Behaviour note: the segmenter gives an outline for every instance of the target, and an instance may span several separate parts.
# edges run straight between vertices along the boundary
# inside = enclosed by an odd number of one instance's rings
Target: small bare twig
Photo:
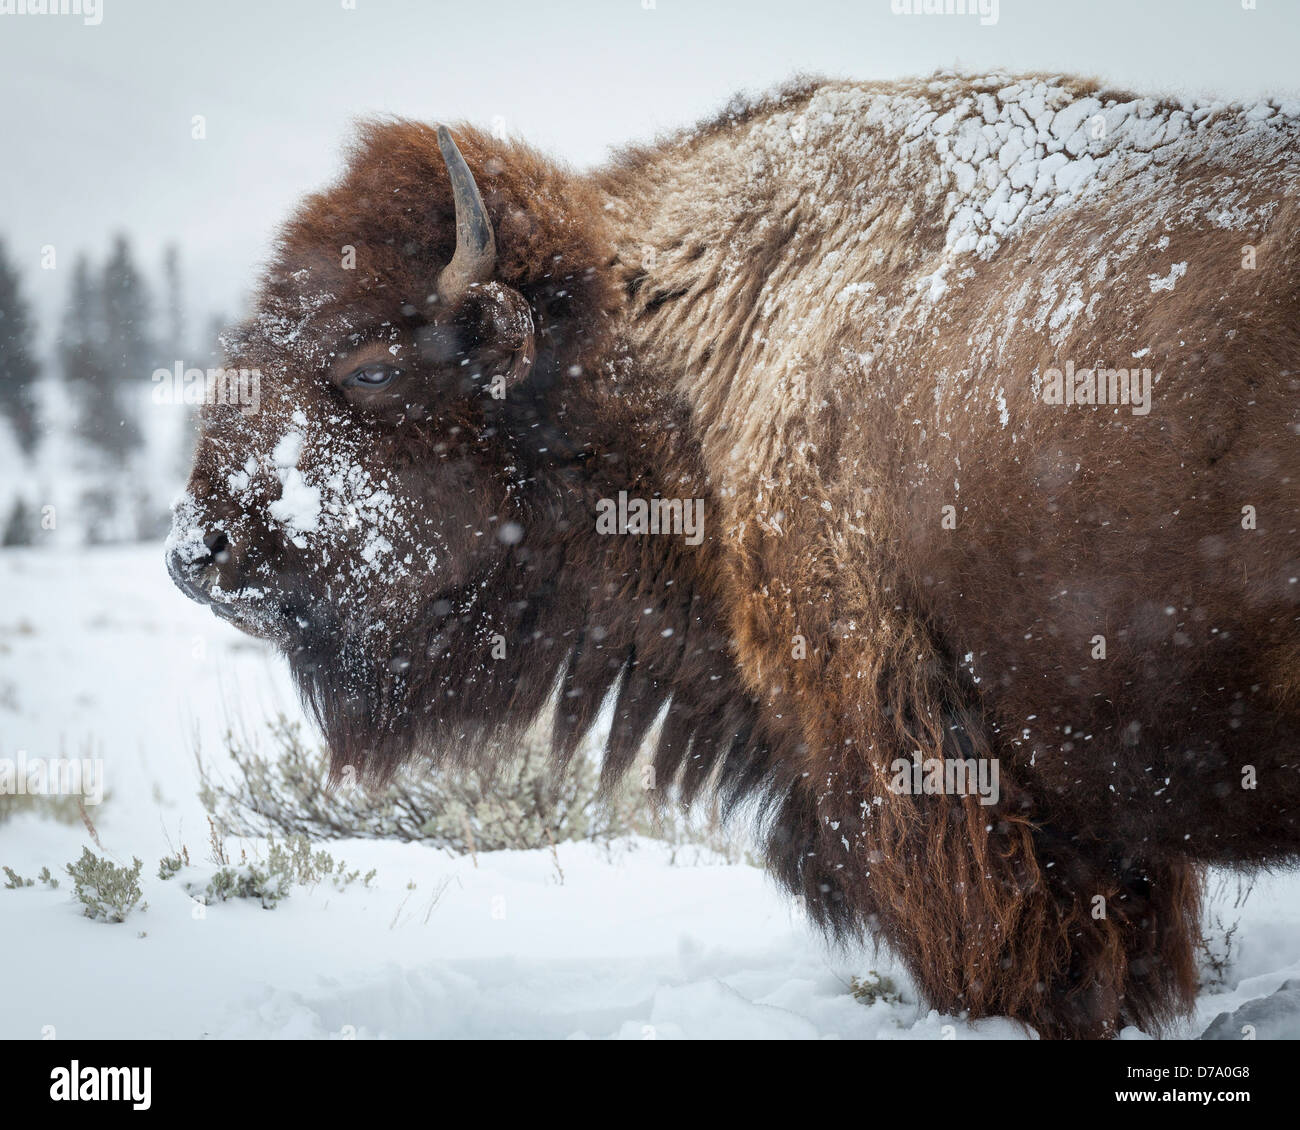
[[[410,891],[408,891],[399,905],[389,928],[391,930],[395,929],[401,913],[410,897]]]
[[[225,866],[230,863],[225,851],[223,839],[213,818],[209,815],[207,819],[209,825],[210,835],[211,861],[219,866]]]
[[[446,876],[436,888],[430,901],[423,920],[423,924],[427,925],[434,909],[451,882],[451,876]]]
[[[90,817],[84,802],[84,798],[78,796],[77,800],[80,817],[88,832],[94,844],[102,851],[106,851],[103,846],[96,829]]]
[[[473,866],[477,869],[477,858],[476,847],[471,825],[469,820],[468,813],[462,813],[463,830],[464,830],[467,845],[473,862]]]
[[[558,876],[559,885],[564,885],[565,877],[559,861],[556,842],[552,833],[549,827],[546,827],[545,834],[550,846],[554,866]]]

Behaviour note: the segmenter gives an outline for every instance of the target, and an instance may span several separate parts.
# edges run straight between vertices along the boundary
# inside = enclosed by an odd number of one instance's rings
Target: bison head
[[[237,404],[205,403],[193,472],[176,511],[167,553],[170,573],[183,592],[241,628],[282,648],[331,745],[335,773],[347,763],[382,776],[403,758],[438,745],[469,749],[504,712],[505,700],[523,701],[525,719],[550,687],[519,662],[494,664],[508,636],[526,636],[555,564],[536,526],[565,522],[562,511],[538,496],[539,462],[581,464],[585,454],[552,424],[588,378],[605,300],[596,266],[603,254],[566,219],[583,191],[530,151],[459,130],[477,177],[447,129],[390,122],[365,126],[341,182],[306,201],[283,231],[250,318],[226,337],[230,364],[260,379],[259,411],[249,414]]]

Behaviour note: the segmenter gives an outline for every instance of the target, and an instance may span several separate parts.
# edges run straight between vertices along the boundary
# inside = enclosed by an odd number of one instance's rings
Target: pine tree
[[[0,412],[10,421],[22,452],[29,454],[34,450],[38,434],[38,418],[35,387],[40,369],[35,357],[34,327],[29,308],[21,292],[16,268],[10,265],[4,244],[0,241]]]
[[[131,396],[146,386],[153,368],[149,324],[149,302],[145,281],[134,263],[126,237],[118,236],[102,271],[95,271],[84,255],[75,262],[70,297],[60,333],[60,356],[63,373],[79,404],[77,432],[111,461],[121,466],[143,438],[138,417],[140,398]]]
[[[30,546],[35,542],[38,525],[35,515],[22,498],[18,498],[14,503],[0,535],[0,547]]]
[[[137,417],[139,398],[132,402],[131,394],[145,387],[153,370],[153,348],[150,333],[150,306],[145,280],[133,262],[127,237],[120,235],[115,238],[112,251],[104,267],[101,285],[106,373],[117,409],[116,434],[105,433],[105,449],[121,463],[142,441],[141,431]]]
[[[179,249],[174,243],[168,245],[164,251],[163,268],[166,297],[166,342],[169,358],[174,361],[184,359],[185,331]]]
[[[69,300],[60,328],[58,351],[61,373],[77,406],[76,432],[101,451],[108,448],[119,417],[114,386],[108,377],[105,353],[105,334],[101,292],[95,272],[85,255],[79,255],[74,265]]]

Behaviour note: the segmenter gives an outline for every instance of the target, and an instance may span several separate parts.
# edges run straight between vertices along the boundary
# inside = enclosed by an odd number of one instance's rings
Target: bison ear
[[[529,304],[520,292],[494,281],[471,286],[465,299],[465,314],[469,317],[477,343],[474,353],[481,362],[481,380],[490,385],[502,377],[505,389],[512,388],[526,378],[531,371],[536,353],[534,322]]]

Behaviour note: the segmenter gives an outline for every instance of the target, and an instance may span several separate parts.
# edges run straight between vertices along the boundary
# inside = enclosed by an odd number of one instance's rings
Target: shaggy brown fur
[[[404,121],[364,127],[340,183],[307,201],[286,227],[253,316],[231,343],[232,363],[263,372],[262,414],[210,406],[175,539],[173,568],[184,589],[285,650],[334,757],[381,778],[407,757],[470,758],[555,702],[556,755],[570,757],[609,694],[616,705],[603,768],[611,782],[629,765],[666,705],[653,756],[658,782],[688,800],[707,785],[758,808],[773,870],[839,936],[871,931],[901,954],[930,1004],[947,1012],[1017,1017],[1049,1036],[1107,1037],[1127,1023],[1156,1027],[1187,1010],[1194,994],[1200,866],[1288,860],[1300,847],[1300,584],[1300,258],[1295,117],[1141,102],[1076,81],[995,78],[876,86],[806,82],[586,176],[466,127],[455,132],[497,231],[495,282],[449,312],[425,301],[455,245],[451,191],[432,129]],[[1066,362],[1149,366],[1157,376],[1150,413],[1043,403],[1042,374]],[[597,503],[619,495],[705,500],[705,539],[596,533]],[[1001,799],[896,793],[891,763],[912,756],[997,759]],[[959,124],[978,117],[1031,154],[1002,198],[947,159],[967,145],[966,164],[996,182],[999,151]],[[531,312],[536,361],[502,400],[484,389],[522,350],[500,327],[517,294]],[[358,391],[339,380],[359,364],[395,358],[403,372],[389,392]],[[1103,118],[1101,136],[1051,130],[1052,112]],[[1035,181],[1035,147],[1084,162]]]

